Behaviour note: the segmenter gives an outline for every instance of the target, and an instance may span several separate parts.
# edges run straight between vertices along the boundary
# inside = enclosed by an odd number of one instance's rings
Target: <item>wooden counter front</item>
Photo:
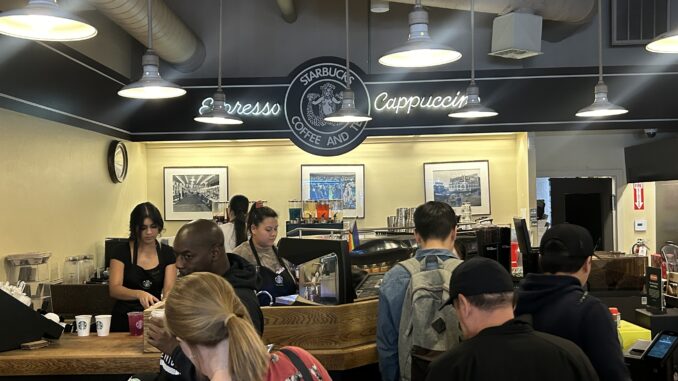
[[[151,373],[159,371],[160,353],[148,354],[142,352],[143,341],[141,336],[132,336],[127,333],[112,333],[108,336],[99,338],[96,334],[85,337],[79,337],[74,334],[63,334],[59,340],[51,343],[48,347],[34,350],[16,350],[5,352],[0,352],[0,375],[5,376],[34,375],[55,375],[122,374]]]
[[[294,306],[266,307],[262,308],[265,323],[264,336],[264,341],[278,346],[291,345],[302,347],[312,353],[329,370],[346,370],[378,362],[376,349],[377,299],[334,306]]]

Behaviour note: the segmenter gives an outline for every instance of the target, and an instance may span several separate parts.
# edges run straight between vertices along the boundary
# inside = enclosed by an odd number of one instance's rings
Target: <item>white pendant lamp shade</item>
[[[129,98],[142,99],[162,99],[178,97],[185,94],[186,90],[175,84],[164,80],[160,75],[159,70],[159,58],[153,51],[149,49],[142,58],[143,72],[142,78],[133,83],[127,85],[118,91],[118,95]]]
[[[428,13],[418,2],[409,15],[409,28],[410,28],[408,40],[403,46],[390,51],[379,59],[379,63],[386,66],[395,67],[403,67],[412,68],[437,66],[457,61],[462,57],[461,53],[449,47],[433,42],[428,31]]]
[[[599,79],[594,89],[594,102],[590,105],[579,110],[575,115],[578,117],[604,117],[624,114],[628,112],[625,108],[611,103],[608,99],[608,88],[603,79],[602,52],[602,9],[601,0],[598,0],[598,60],[599,68],[598,73]]]
[[[475,24],[474,11],[475,1],[471,0],[471,10],[470,8],[471,23],[471,80],[466,92],[466,104],[458,110],[448,114],[449,117],[460,118],[473,118],[492,117],[498,115],[498,113],[492,109],[482,105],[479,95],[479,89],[475,81]]]
[[[341,108],[337,111],[325,117],[324,120],[328,122],[341,123],[356,123],[370,121],[372,118],[368,115],[362,114],[355,106],[355,93],[350,89],[351,79],[351,75],[349,63],[349,0],[345,0],[345,21],[346,43],[346,53],[345,88],[342,92],[342,101]]]
[[[97,34],[97,29],[80,18],[59,8],[55,0],[32,0],[23,8],[0,13],[0,33],[14,37],[33,40],[48,41],[77,41],[92,38]]]
[[[222,49],[223,7],[223,0],[220,0],[219,16],[218,61],[218,85],[217,90],[214,95],[212,105],[205,107],[201,107],[199,111],[199,115],[193,119],[198,122],[219,125],[236,125],[243,124],[242,120],[236,116],[229,114],[226,110],[225,94],[222,89],[221,83]]]
[[[186,94],[186,90],[175,84],[167,81],[162,78],[159,72],[159,58],[153,49],[152,32],[152,0],[147,0],[148,14],[148,48],[142,59],[143,73],[141,79],[125,86],[117,94],[123,97],[148,100],[149,99],[163,99],[179,97]]]
[[[492,109],[482,105],[479,95],[479,88],[473,83],[466,89],[466,94],[467,98],[466,103],[463,107],[454,112],[451,113],[447,116],[458,118],[471,118],[490,117],[498,115],[498,113]]]
[[[607,85],[600,81],[595,87],[594,94],[594,102],[590,105],[580,110],[576,113],[576,117],[601,117],[619,115],[627,113],[629,111],[621,107],[609,102],[607,96],[608,92]]]
[[[241,119],[236,116],[228,114],[226,110],[225,100],[225,96],[222,90],[218,89],[214,95],[211,107],[207,108],[203,114],[201,109],[201,114],[193,119],[198,122],[211,124],[224,125],[236,125],[244,123]]]
[[[674,30],[663,34],[654,39],[653,41],[646,45],[646,50],[656,53],[678,53],[678,30]]]
[[[342,92],[342,104],[340,110],[339,110],[324,118],[325,121],[332,122],[341,123],[364,122],[372,120],[370,116],[361,114],[360,111],[355,108],[354,93],[351,89],[347,89]]]

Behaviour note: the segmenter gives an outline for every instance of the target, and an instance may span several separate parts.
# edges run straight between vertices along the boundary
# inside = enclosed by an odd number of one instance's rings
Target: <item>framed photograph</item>
[[[164,167],[164,220],[179,220],[212,219],[212,201],[228,201],[228,167]]]
[[[364,195],[365,195],[364,170],[364,165],[301,165],[301,180],[302,200],[343,200],[343,211],[344,217],[353,218],[364,218],[365,214]]]
[[[471,161],[467,162],[424,163],[425,201],[440,201],[448,203],[455,209],[455,213],[460,214],[462,203],[471,202],[472,215],[491,215],[490,200],[489,173],[489,161]]]

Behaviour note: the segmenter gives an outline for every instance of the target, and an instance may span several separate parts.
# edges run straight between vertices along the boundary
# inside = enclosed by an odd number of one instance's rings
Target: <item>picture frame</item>
[[[449,162],[424,163],[425,201],[444,201],[453,207],[458,216],[461,212],[461,204],[465,201],[471,202],[472,215],[491,215],[489,169],[489,160],[479,161]]]
[[[204,167],[163,167],[164,191],[164,218],[168,221],[182,221],[198,219],[212,219],[212,201],[228,201],[228,167],[213,167],[208,166]]]
[[[320,200],[337,199],[341,198],[344,202],[343,214],[344,218],[365,218],[365,182],[364,175],[365,167],[363,164],[351,165],[301,165],[301,200]]]

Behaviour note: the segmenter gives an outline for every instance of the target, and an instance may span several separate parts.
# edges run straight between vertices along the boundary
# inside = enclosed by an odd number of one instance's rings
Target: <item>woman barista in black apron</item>
[[[247,225],[251,236],[249,240],[244,242],[234,249],[234,253],[242,256],[257,267],[257,288],[261,305],[272,305],[276,297],[296,294],[298,290],[297,283],[285,260],[279,256],[275,243],[278,227],[277,214],[274,210],[259,203],[254,203],[249,213]]]
[[[136,206],[130,216],[130,236],[129,241],[122,244],[112,250],[110,265],[109,292],[112,298],[117,299],[112,312],[111,331],[116,332],[123,332],[128,331],[128,323],[127,312],[142,311],[160,300],[162,295],[168,293],[176,279],[175,257],[170,246],[158,244],[157,238],[164,225],[160,212],[153,204],[146,202]]]

